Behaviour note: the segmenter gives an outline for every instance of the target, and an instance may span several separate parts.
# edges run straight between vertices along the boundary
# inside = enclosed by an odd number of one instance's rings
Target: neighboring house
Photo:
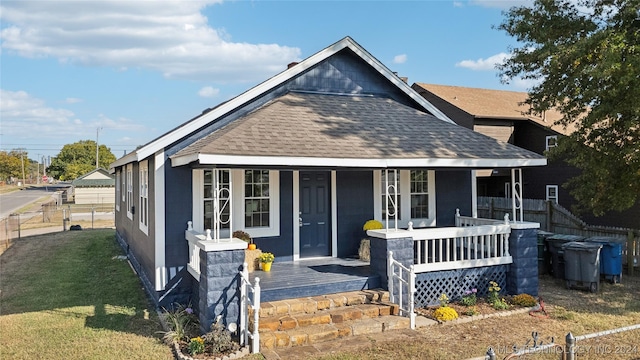
[[[111,174],[105,169],[100,168],[92,171],[72,181],[73,193],[75,204],[114,204],[116,185],[115,176]]]
[[[209,323],[235,295],[238,267],[243,261],[243,243],[230,239],[231,231],[242,230],[250,234],[261,250],[275,253],[277,266],[289,262],[304,264],[301,260],[313,258],[329,259],[355,257],[363,235],[362,226],[369,219],[381,220],[390,227],[423,229],[370,233],[374,237],[404,237],[412,248],[398,253],[400,257],[414,254],[412,236],[419,233],[425,235],[433,228],[450,227],[456,231],[456,208],[465,216],[475,213],[475,180],[472,169],[515,168],[546,165],[546,159],[540,155],[491,138],[457,125],[354,41],[346,37],[234,98],[217,105],[111,164],[116,177],[116,222],[117,236],[154,300],[161,305],[191,297]],[[453,260],[451,269],[488,264],[509,264],[512,258],[504,244],[483,246],[476,242],[476,248],[501,258],[493,262],[475,257],[464,264]],[[386,268],[386,262],[372,256],[371,269]],[[364,286],[387,285],[378,278]],[[233,320],[232,311],[224,307],[227,318]],[[425,255],[423,261],[437,261],[432,255]],[[333,284],[328,292],[340,291],[338,284]],[[212,230],[211,240],[204,240],[208,229]],[[436,248],[427,244],[420,252]],[[269,290],[265,279],[261,290]]]
[[[559,137],[568,135],[573,131],[573,127],[566,128],[554,123],[562,118],[562,114],[554,109],[540,114],[531,114],[529,106],[523,103],[529,95],[525,92],[520,92],[417,83],[411,87],[458,124],[499,140],[507,142],[542,155],[549,149],[555,146]],[[528,168],[524,170],[524,186],[523,193],[526,198],[552,200],[570,210],[576,202],[563,185],[571,178],[579,174],[579,169],[556,159],[544,167]],[[510,197],[511,175],[500,169],[477,171],[477,191],[479,196]],[[640,202],[624,213],[612,212],[602,217],[595,217],[583,213],[582,218],[590,224],[637,228],[637,220],[640,216]]]

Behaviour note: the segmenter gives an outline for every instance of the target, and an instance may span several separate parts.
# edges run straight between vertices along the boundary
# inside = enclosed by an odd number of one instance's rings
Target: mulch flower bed
[[[246,346],[236,351],[228,352],[224,353],[220,353],[212,355],[205,352],[205,353],[190,355],[189,353],[188,344],[184,342],[179,343],[175,342],[173,346],[173,349],[178,359],[183,360],[227,360],[239,359],[249,355],[249,347]]]
[[[476,304],[472,306],[467,306],[463,305],[458,302],[453,302],[446,305],[452,308],[458,313],[459,319],[474,318],[472,317],[482,318],[495,316],[517,312],[527,312],[534,308],[521,306],[510,304],[510,296],[504,296],[505,300],[511,305],[506,309],[496,309],[483,298],[478,298]],[[417,314],[442,323],[442,321],[438,321],[433,314],[436,309],[441,306],[437,305],[435,306],[431,306],[424,308],[418,308],[415,310]]]

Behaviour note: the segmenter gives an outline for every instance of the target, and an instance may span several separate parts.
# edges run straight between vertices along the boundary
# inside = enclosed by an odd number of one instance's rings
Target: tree
[[[579,210],[589,210],[598,216],[609,210],[624,210],[635,204],[640,192],[640,0],[536,0],[533,6],[513,7],[505,13],[505,18],[498,28],[519,40],[520,46],[510,49],[510,57],[498,68],[505,81],[518,77],[538,82],[529,91],[528,103],[533,111],[540,112],[555,107],[565,115],[559,123],[576,129],[569,137],[560,140],[558,148],[551,153],[552,158],[563,158],[570,164],[582,170],[581,175],[570,180],[567,186],[580,205]]]
[[[63,147],[60,152],[52,161],[48,169],[48,173],[55,178],[62,180],[72,180],[95,169],[96,159],[96,142],[91,140],[83,140],[72,144],[68,144]],[[115,161],[116,157],[112,154],[109,148],[104,145],[99,145],[99,166],[103,168],[108,168],[109,164]]]
[[[26,151],[15,149],[9,152],[4,151],[0,151],[0,180],[8,180],[12,177],[22,179],[22,163],[21,156],[24,160],[26,164],[28,160]]]

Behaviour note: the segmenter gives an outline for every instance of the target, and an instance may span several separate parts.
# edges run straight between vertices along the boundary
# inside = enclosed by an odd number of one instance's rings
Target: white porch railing
[[[414,295],[416,290],[415,283],[416,277],[413,264],[408,268],[404,266],[399,262],[393,259],[393,255],[392,251],[388,251],[387,256],[387,266],[388,288],[390,296],[390,301],[393,303],[398,304],[401,316],[409,317],[411,329],[415,329],[416,317],[414,310]],[[407,303],[405,307],[403,296],[406,292],[407,296]],[[398,297],[394,296],[397,288]]]
[[[480,225],[478,226],[454,227],[412,230],[411,235],[414,241],[415,271],[419,273],[424,272],[499,265],[512,263],[512,258],[509,252],[509,235],[511,231],[510,225]]]
[[[257,276],[254,280],[254,285],[252,286],[249,280],[248,265],[245,261],[242,271],[240,273],[240,345],[243,346],[248,343],[251,338],[251,349],[252,353],[258,353],[260,345],[259,326],[260,296],[260,287],[259,282],[260,280]],[[248,326],[250,318],[250,314],[249,309],[251,309],[254,317],[253,332],[250,332]],[[252,299],[249,295],[249,292],[253,294]]]

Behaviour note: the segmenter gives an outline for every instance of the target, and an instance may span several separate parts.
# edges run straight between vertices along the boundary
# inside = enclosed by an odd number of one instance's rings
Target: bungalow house
[[[573,131],[573,127],[566,128],[554,123],[562,118],[562,114],[553,108],[541,114],[531,113],[529,106],[523,103],[528,97],[527,92],[520,92],[420,83],[415,83],[411,87],[428,101],[436,106],[450,118],[460,125],[497,139],[543,155],[546,151],[555,146],[560,137],[569,135]],[[544,167],[528,168],[523,171],[525,180],[523,188],[527,198],[551,200],[570,210],[577,202],[563,186],[569,179],[578,175],[580,170],[561,160],[554,160]],[[477,192],[479,196],[510,197],[511,176],[502,169],[491,169],[477,172]],[[583,215],[584,220],[591,224],[635,228],[640,214],[640,201],[635,206],[624,212],[611,212],[601,217],[594,217],[587,214]]]
[[[335,268],[348,269],[347,263],[331,268],[337,259],[353,259],[365,234],[361,227],[369,218],[382,221],[386,229],[368,232],[372,241],[371,273],[356,288],[386,286],[386,250],[393,250],[405,265],[422,265],[422,270],[453,271],[458,278],[469,279],[468,273],[459,273],[463,267],[501,267],[496,274],[505,285],[507,272],[516,273],[516,267],[507,268],[519,254],[510,251],[505,236],[517,228],[512,225],[489,226],[484,238],[479,229],[465,238],[463,225],[482,225],[474,218],[476,191],[475,171],[482,169],[509,169],[519,178],[521,167],[546,165],[544,156],[494,139],[458,125],[414,90],[352,39],[348,36],[241,94],[208,110],[111,164],[116,177],[116,225],[117,237],[154,300],[160,305],[188,299],[198,304],[201,320],[208,322],[223,312],[228,323],[238,321],[237,281],[246,245],[230,235],[240,229],[251,235],[259,249],[276,254],[275,268],[290,269],[279,273],[258,273],[264,300],[311,293],[314,282],[331,281],[313,290],[328,293],[348,290],[347,286],[331,279]],[[284,278],[310,264],[320,276],[306,277],[298,289],[287,283]],[[458,279],[441,283],[426,278],[422,281],[438,296],[445,287],[458,287]],[[445,260],[455,267],[443,266]]]
[[[115,189],[116,185],[114,176],[104,169],[99,168],[83,175],[72,181],[74,201],[77,204],[113,204],[115,197]]]

